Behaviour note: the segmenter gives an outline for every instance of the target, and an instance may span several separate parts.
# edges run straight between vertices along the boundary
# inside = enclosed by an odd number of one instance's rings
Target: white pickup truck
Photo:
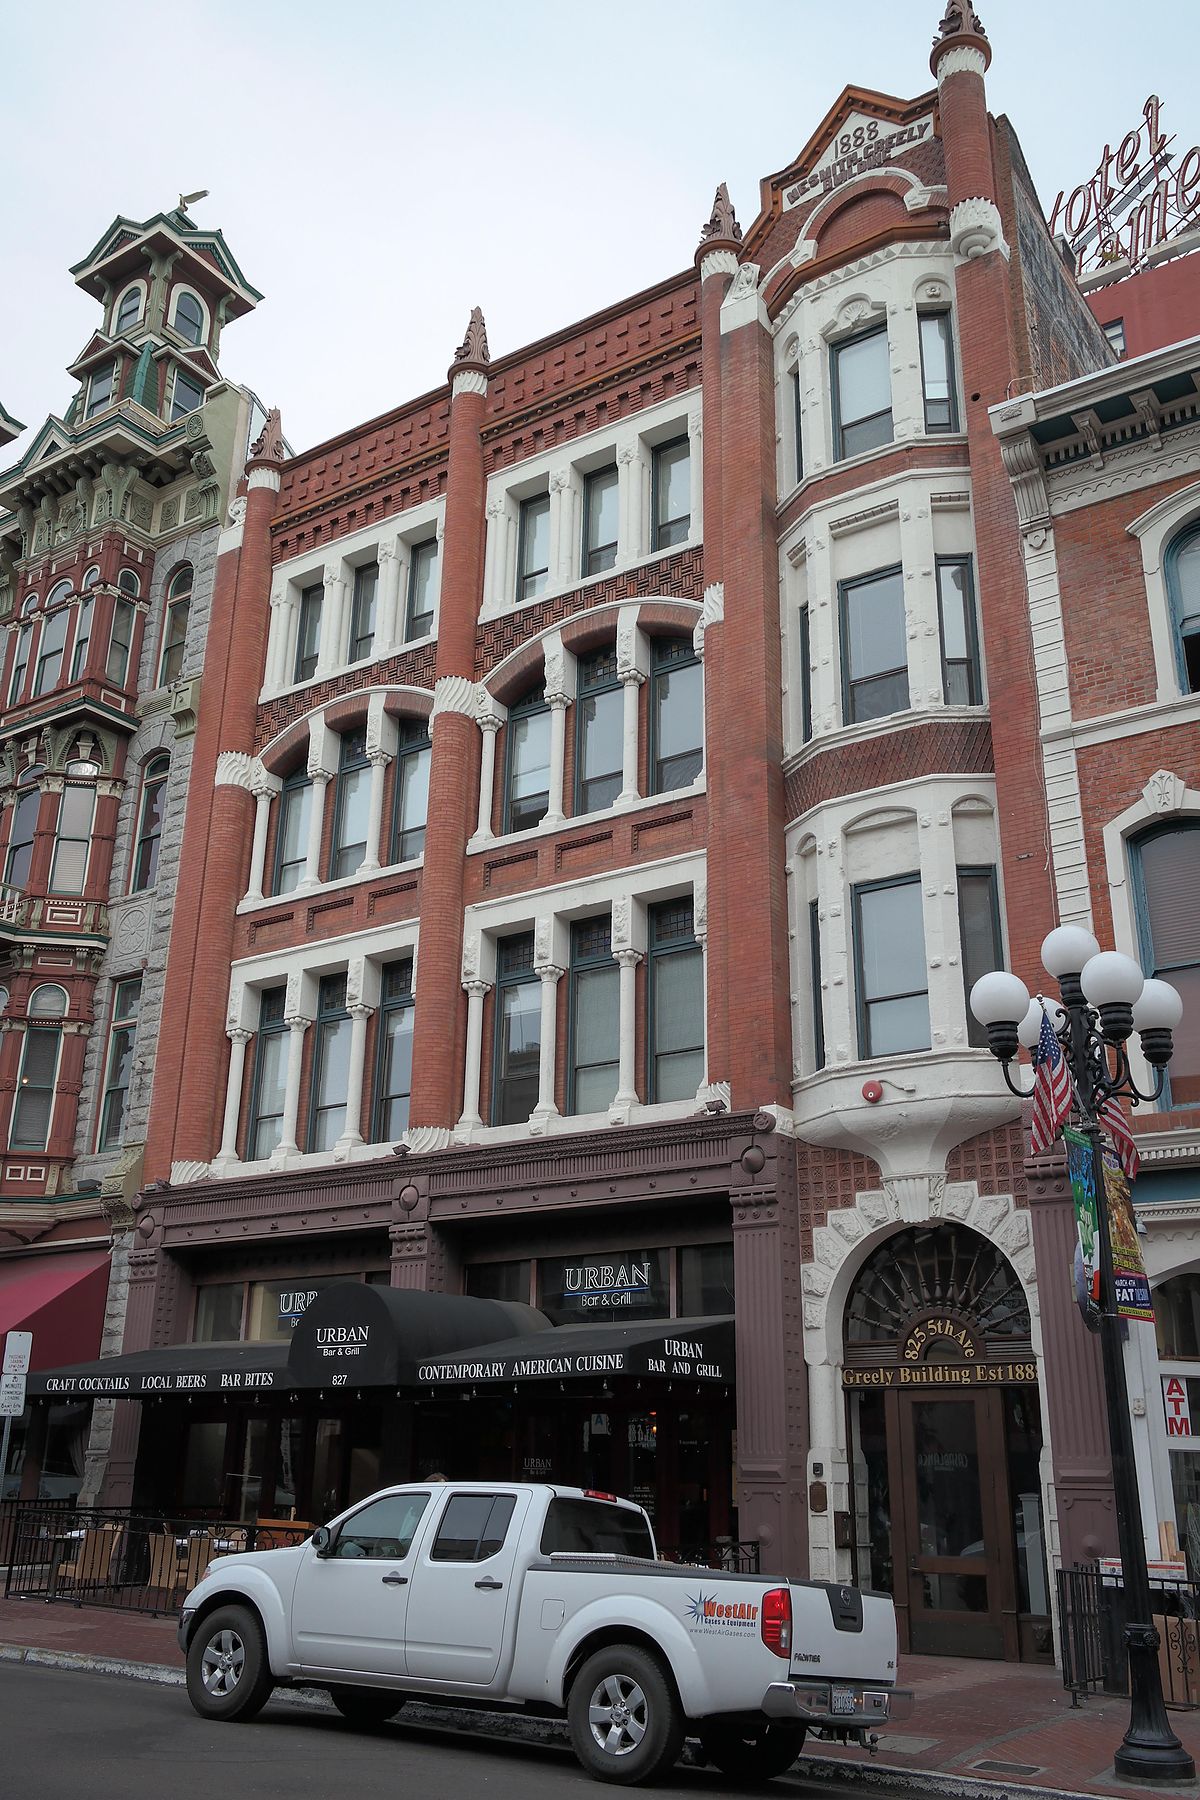
[[[648,1515],[626,1500],[571,1488],[503,1482],[415,1484],[384,1491],[350,1509],[299,1546],[217,1558],[184,1601],[179,1627],[192,1706],[206,1719],[247,1720],[259,1712],[276,1685],[322,1686],[351,1723],[383,1723],[409,1698],[565,1715],[573,1748],[586,1772],[623,1785],[650,1781],[676,1761],[687,1733],[698,1737],[709,1760],[733,1777],[764,1779],[783,1772],[797,1758],[809,1725],[843,1738],[859,1738],[888,1719],[896,1696],[896,1632],[892,1599],[854,1589],[659,1562]]]

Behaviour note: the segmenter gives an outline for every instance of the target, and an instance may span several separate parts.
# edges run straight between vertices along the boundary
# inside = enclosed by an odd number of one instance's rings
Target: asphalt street
[[[6,1800],[305,1800],[398,1800],[557,1800],[617,1792],[585,1777],[566,1748],[526,1745],[403,1724],[403,1718],[370,1732],[351,1729],[336,1715],[274,1700],[254,1724],[213,1725],[194,1714],[183,1690],[96,1674],[0,1663],[0,1792]],[[706,1800],[765,1791],[730,1784],[712,1770],[678,1768],[668,1783],[630,1792],[663,1793]],[[795,1797],[802,1790],[786,1779],[765,1790]]]

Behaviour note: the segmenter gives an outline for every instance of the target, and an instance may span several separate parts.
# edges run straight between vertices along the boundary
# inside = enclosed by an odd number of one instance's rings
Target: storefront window
[[[539,1307],[558,1323],[608,1323],[643,1317],[667,1317],[670,1312],[668,1251],[637,1248],[627,1250],[603,1251],[570,1257],[540,1259],[538,1269]]]
[[[226,1342],[240,1340],[242,1335],[244,1282],[207,1284],[198,1288],[193,1340],[197,1342]]]
[[[188,1429],[183,1468],[181,1502],[184,1507],[219,1511],[224,1501],[224,1481],[226,1421],[192,1423]]]
[[[530,1294],[531,1262],[526,1260],[468,1265],[465,1271],[464,1287],[467,1294],[474,1297],[528,1303]]]
[[[1193,1273],[1170,1277],[1154,1289],[1154,1305],[1158,1354],[1163,1359],[1200,1358],[1200,1275]]]
[[[733,1313],[734,1307],[733,1244],[718,1244],[683,1247],[679,1253],[678,1315],[685,1318]]]
[[[630,1413],[627,1425],[629,1481],[627,1495],[646,1510],[653,1521],[657,1510],[658,1430],[656,1412]]]
[[[354,1275],[338,1274],[324,1277],[296,1276],[269,1281],[254,1282],[250,1286],[247,1339],[253,1342],[289,1342],[293,1329],[318,1293],[331,1286],[355,1279]]]

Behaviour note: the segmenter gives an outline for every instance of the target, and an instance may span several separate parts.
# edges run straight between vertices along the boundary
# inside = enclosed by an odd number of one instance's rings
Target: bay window
[[[839,583],[842,663],[843,718],[845,724],[874,720],[909,707],[909,692],[903,572],[897,567]]]
[[[44,1151],[47,1146],[52,1117],[61,1042],[60,1024],[41,1024],[43,1020],[61,1021],[67,1010],[67,996],[64,989],[53,983],[38,985],[29,998],[25,1033],[9,1137],[9,1148]]]
[[[619,1065],[619,1007],[620,971],[612,956],[610,915],[573,922],[571,932],[569,1061],[567,1112],[576,1114],[604,1112],[617,1094]]]
[[[649,1103],[693,1099],[705,1074],[705,1006],[703,953],[695,938],[693,901],[686,897],[650,907],[648,916],[647,1099]]]
[[[12,814],[4,877],[6,886],[22,889],[28,885],[33,849],[41,802],[41,791],[37,781],[43,772],[43,765],[31,765],[18,778],[16,803]]]
[[[841,460],[887,444],[893,439],[889,344],[886,325],[881,325],[832,347],[831,366],[835,460]]]
[[[10,683],[8,700],[10,705],[15,705],[19,700],[23,689],[29,662],[34,626],[31,620],[20,626]]]
[[[915,873],[890,880],[860,884],[852,890],[855,968],[860,1056],[867,1059],[929,1049],[931,1041],[921,882]]]
[[[534,934],[530,932],[501,940],[497,947],[495,1047],[491,1104],[491,1124],[496,1125],[522,1123],[529,1118],[538,1101],[541,1036],[541,981],[534,968]]]
[[[90,847],[95,801],[95,788],[68,785],[62,790],[50,873],[49,892],[59,894],[81,894],[84,888]]]
[[[615,645],[580,658],[577,665],[575,777],[575,814],[584,814],[606,809],[614,803],[622,787],[624,695],[618,676]]]

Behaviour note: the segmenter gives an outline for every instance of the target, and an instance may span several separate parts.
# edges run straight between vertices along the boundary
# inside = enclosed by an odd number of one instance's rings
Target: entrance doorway
[[[1052,1652],[1040,1491],[1040,1414],[1028,1315],[1019,1281],[999,1251],[963,1226],[946,1225],[897,1233],[878,1249],[859,1274],[846,1306],[844,1380],[856,1481],[855,1536],[859,1580],[893,1592],[902,1649],[928,1654],[1048,1661]]]

